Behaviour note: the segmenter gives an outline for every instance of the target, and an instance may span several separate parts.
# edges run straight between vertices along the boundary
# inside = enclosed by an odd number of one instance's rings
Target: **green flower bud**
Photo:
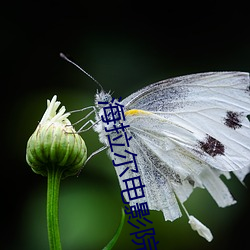
[[[65,113],[66,109],[63,105],[57,113],[56,112],[61,102],[56,101],[57,96],[54,96],[51,101],[47,100],[47,109],[44,114],[41,121],[34,132],[29,139],[27,144],[26,159],[27,162],[35,173],[47,176],[50,168],[59,168],[57,170],[62,171],[62,177],[65,177],[77,174],[82,167],[87,157],[87,151],[85,143],[79,134],[77,134],[70,122],[67,118],[71,113]]]

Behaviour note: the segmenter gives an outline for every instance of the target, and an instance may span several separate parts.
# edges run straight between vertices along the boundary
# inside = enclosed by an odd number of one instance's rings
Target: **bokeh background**
[[[140,2],[130,1],[95,1],[87,2],[63,1],[44,1],[38,2],[13,1],[1,4],[1,102],[2,165],[1,180],[1,249],[47,250],[48,246],[46,226],[46,178],[33,173],[25,161],[26,142],[35,129],[46,107],[46,100],[56,94],[68,111],[93,105],[97,85],[88,77],[59,57],[59,52],[64,52],[100,82],[106,90],[112,90],[115,97],[125,97],[138,89],[151,83],[171,77],[198,72],[228,70],[250,71],[250,50],[248,6],[233,2],[219,6],[217,1],[204,2],[195,4],[149,1]],[[79,177],[70,177],[62,181],[60,193],[60,225],[63,250],[91,250],[102,249],[112,237],[120,221],[122,204],[119,184],[111,161],[103,151],[90,160]],[[215,239],[209,244],[189,227],[186,215],[173,222],[165,222],[161,212],[152,211],[150,217],[154,224],[159,249],[177,250],[182,249],[226,249],[233,245],[240,249],[249,249],[249,198],[250,176],[245,179],[246,188],[234,178],[225,181],[238,202],[233,206],[223,209],[218,207],[205,190],[196,190],[185,204],[189,212],[194,215],[210,228]],[[136,249],[129,235],[133,230],[127,222],[114,249]],[[87,145],[89,154],[101,147],[96,134],[90,130],[82,135]],[[82,114],[72,116],[71,121],[77,121]]]

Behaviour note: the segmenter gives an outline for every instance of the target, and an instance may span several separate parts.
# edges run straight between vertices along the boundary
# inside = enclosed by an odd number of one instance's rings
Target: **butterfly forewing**
[[[226,171],[232,171],[241,169],[249,166],[250,144],[250,133],[249,122],[246,116],[250,113],[249,80],[248,73],[234,72],[219,72],[217,73],[208,73],[198,74],[175,78],[150,85],[126,98],[123,102],[127,110],[134,109],[140,109],[152,112],[154,114],[165,119],[166,129],[158,130],[161,133],[170,133],[170,137],[175,138],[177,144],[179,140],[183,147],[187,147],[196,155],[213,167]],[[191,141],[184,141],[183,133],[188,133],[192,137]],[[156,128],[161,118],[149,120]],[[130,125],[135,127],[136,115]],[[149,117],[144,116],[145,120],[143,122],[147,124]]]

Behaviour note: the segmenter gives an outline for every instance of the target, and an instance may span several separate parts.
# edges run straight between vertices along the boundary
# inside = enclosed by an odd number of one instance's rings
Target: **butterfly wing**
[[[228,177],[227,171],[233,171],[241,181],[249,171],[250,165],[249,159],[250,151],[250,124],[246,117],[250,112],[249,79],[247,73],[233,72],[212,73],[198,74],[175,78],[153,84],[131,95],[123,101],[126,111],[126,119],[130,127],[127,131],[134,137],[129,148],[137,154],[138,170],[145,186],[146,198],[150,209],[162,210],[166,220],[174,220],[181,215],[175,196],[182,202],[186,200],[196,186],[203,187],[208,190],[219,206],[223,207],[235,203],[226,186],[219,177],[223,173]],[[131,171],[127,171],[122,178],[131,178],[136,175]],[[117,175],[122,174],[125,169],[116,167]],[[126,189],[124,181],[119,179],[122,190]],[[112,158],[119,162],[118,158]]]
[[[126,108],[129,117],[129,110],[145,110],[164,118],[169,122],[194,134],[196,140],[192,141],[193,144],[191,150],[195,153],[199,155],[201,159],[217,169],[225,171],[231,171],[238,170],[249,167],[250,131],[250,124],[246,116],[250,113],[250,101],[249,78],[248,73],[234,72],[220,72],[216,73],[209,73],[197,74],[175,78],[150,85],[126,98],[123,103]],[[183,147],[188,147],[187,143],[182,139],[181,135],[173,131],[173,137],[183,145]]]
[[[226,186],[219,177],[221,172],[213,168],[207,163],[194,154],[189,149],[192,145],[192,141],[196,140],[194,134],[179,127],[165,121],[165,120],[154,115],[145,116],[141,115],[136,117],[131,123],[129,133],[134,137],[130,144],[130,150],[137,153],[137,163],[140,175],[145,186],[146,198],[150,209],[159,210],[163,211],[166,220],[172,221],[181,215],[176,198],[176,195],[182,203],[189,197],[195,187],[206,188],[220,207],[224,207],[235,202]],[[124,174],[123,179],[119,179],[122,191],[126,188],[122,180],[136,176],[134,172],[128,171]],[[179,143],[172,139],[172,132],[176,132],[186,143],[184,148],[183,143]],[[116,170],[118,175],[124,171],[125,167],[117,167]],[[129,204],[133,205],[133,201]],[[134,167],[130,166],[131,170]]]

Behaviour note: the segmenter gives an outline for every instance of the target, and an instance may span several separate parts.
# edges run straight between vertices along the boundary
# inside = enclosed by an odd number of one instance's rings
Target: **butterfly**
[[[132,137],[126,150],[132,149],[137,156],[136,160],[138,171],[145,186],[145,197],[140,198],[140,202],[147,202],[150,210],[158,210],[163,212],[165,220],[173,221],[182,215],[179,205],[181,203],[189,218],[189,222],[193,229],[197,230],[200,235],[210,241],[212,236],[208,228],[202,224],[187,212],[183,204],[196,187],[205,188],[221,208],[236,203],[220,176],[224,175],[229,179],[232,172],[242,183],[246,175],[250,170],[250,123],[247,116],[250,112],[250,93],[249,74],[242,72],[209,72],[188,75],[160,81],[145,87],[132,94],[119,103],[124,107],[125,121],[130,126],[125,128],[127,139]],[[120,167],[114,167],[118,176],[123,175],[123,179],[135,178],[138,174],[133,171],[125,171],[129,164],[122,165],[123,158],[118,156],[124,154],[124,147],[116,147],[116,154],[112,153],[110,149],[110,141],[116,139],[116,143],[124,145],[125,140],[124,135],[117,139],[117,132],[110,133],[108,141],[106,124],[101,122],[104,112],[105,105],[99,104],[104,102],[110,104],[113,99],[110,93],[102,90],[95,95],[96,119],[93,128],[99,135],[99,139],[109,150],[109,154],[113,162],[120,163]],[[132,205],[139,201],[129,199],[128,195],[124,194],[126,200]],[[127,188],[122,178],[118,178],[122,190]],[[132,162],[133,154],[127,154],[126,158]],[[109,129],[115,124],[110,123]]]
[[[131,198],[130,194],[121,192],[129,206],[135,206],[137,202],[147,203],[150,210],[162,211],[166,221],[173,221],[182,216],[180,204],[188,217],[192,229],[197,231],[201,236],[210,241],[213,237],[209,229],[193,216],[189,214],[183,203],[187,200],[195,188],[199,187],[208,191],[219,207],[226,207],[236,202],[225,184],[220,177],[224,175],[228,180],[233,173],[242,183],[245,177],[250,171],[250,87],[249,74],[244,72],[215,72],[199,73],[172,78],[154,83],[139,90],[120,101],[118,105],[123,108],[124,121],[130,126],[124,126],[121,122],[116,126],[116,121],[110,122],[103,119],[105,111],[115,102],[110,92],[105,92],[100,84],[95,79],[76,64],[62,54],[61,57],[70,62],[95,81],[102,89],[95,94],[95,106],[82,109],[83,110],[92,108],[91,112],[80,121],[87,119],[91,113],[95,113],[95,121],[90,120],[81,127],[79,131],[84,131],[87,124],[91,123],[94,130],[98,133],[100,142],[104,144],[102,148],[91,154],[87,160],[100,151],[107,149],[116,171],[119,181],[121,190],[132,189],[124,180],[136,179],[139,173],[146,194],[142,197],[142,191],[135,190],[141,198],[135,199]],[[117,145],[125,145],[125,147],[117,147],[114,154],[112,140]],[[134,168],[136,154],[136,172]],[[125,158],[129,164],[123,164]],[[130,167],[132,171],[126,171]],[[117,111],[114,117],[118,116]],[[128,153],[124,157],[124,152]]]

